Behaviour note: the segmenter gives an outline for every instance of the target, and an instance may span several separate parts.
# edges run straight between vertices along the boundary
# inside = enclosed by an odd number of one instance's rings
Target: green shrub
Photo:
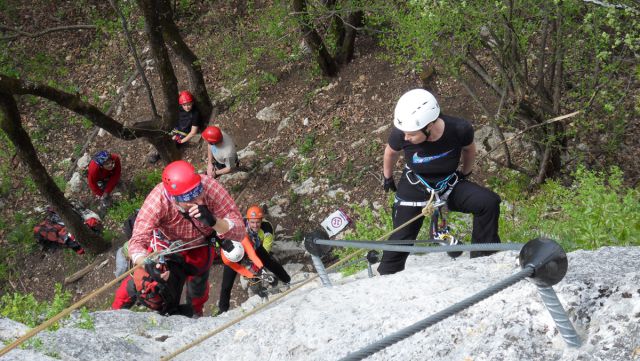
[[[136,195],[142,196],[146,196],[155,186],[161,182],[162,178],[162,169],[155,169],[148,172],[139,173],[134,176],[133,183]]]
[[[17,259],[23,255],[34,250],[37,246],[33,236],[33,228],[36,221],[29,219],[20,212],[16,212],[13,222],[8,222],[4,220],[0,222],[0,228],[8,230],[6,236],[7,244],[3,246],[0,252],[0,280],[6,279],[10,274],[19,270],[17,263]]]
[[[394,229],[391,215],[391,211],[395,197],[390,193],[388,200],[388,206],[377,210],[367,207],[356,205],[351,205],[354,221],[351,232],[346,232],[344,240],[352,240],[377,241],[383,236],[387,239],[389,239],[388,233]],[[450,226],[455,237],[461,239],[467,243],[470,243],[470,228],[469,219],[463,214],[452,212],[448,212],[447,219]],[[362,261],[350,265],[341,269],[343,275],[351,275],[367,267],[367,261]],[[341,260],[359,249],[353,248],[335,248],[332,253]],[[422,227],[417,237],[418,240],[425,240],[429,239],[429,219],[424,219]],[[360,250],[360,255],[357,257],[363,257],[367,250]],[[428,245],[427,243],[417,245]]]
[[[567,188],[554,180],[547,181],[536,194],[528,196],[523,192],[518,193],[508,191],[502,206],[502,212],[500,222],[500,233],[503,240],[524,243],[535,237],[545,236],[556,240],[564,246],[567,251],[578,249],[594,249],[604,246],[619,246],[640,245],[640,192],[636,189],[626,188],[623,184],[622,172],[615,166],[608,172],[602,172],[587,170],[583,167],[579,167],[574,174],[574,183]],[[512,181],[508,181],[499,190],[516,188]]]
[[[297,142],[298,144],[298,150],[301,155],[306,156],[308,155],[315,149],[316,135],[313,131],[312,133],[305,135],[305,137]]]
[[[33,239],[33,226],[35,225],[36,221],[30,218],[26,215],[20,212],[16,212],[14,215],[14,221],[13,223],[15,226],[7,236],[7,240],[14,246],[19,245],[23,245],[32,243]]]
[[[95,325],[91,316],[87,308],[85,307],[84,307],[80,309],[80,313],[79,318],[74,325],[78,328],[83,329],[89,330],[93,330],[95,329]]]
[[[345,233],[344,239],[349,240],[368,240],[372,241],[377,240],[388,232],[393,229],[393,225],[390,211],[391,207],[374,210],[374,208],[357,205],[351,205],[351,209],[353,216],[353,225],[351,231]],[[360,250],[355,248],[335,247],[332,253],[340,259],[343,259],[349,255],[357,251],[359,253],[356,257],[362,258],[367,252],[367,250]],[[341,268],[341,273],[345,276],[353,274],[367,267],[367,262],[363,260]],[[390,204],[394,203],[392,195],[390,198]]]
[[[0,298],[0,315],[21,323],[33,328],[61,312],[70,305],[72,294],[67,291],[62,291],[62,285],[56,283],[55,288],[55,293],[53,299],[50,303],[37,301],[32,294],[23,295],[18,293],[6,294]],[[49,328],[52,330],[57,330],[60,326],[56,323]]]

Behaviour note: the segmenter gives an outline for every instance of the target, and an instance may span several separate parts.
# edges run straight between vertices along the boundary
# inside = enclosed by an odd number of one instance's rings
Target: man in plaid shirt
[[[210,238],[216,233],[220,239],[242,240],[245,235],[243,219],[234,201],[220,184],[209,176],[197,174],[193,166],[187,162],[181,160],[170,163],[163,171],[162,182],[155,187],[146,198],[136,218],[132,236],[129,242],[129,255],[135,264],[142,264],[149,252],[149,243],[154,229],[159,229],[172,241],[180,240],[186,243],[192,241],[184,248],[190,248],[202,244],[208,244]],[[208,277],[214,254],[211,246],[202,246],[177,253],[182,257],[186,275],[187,301],[193,308],[194,315],[201,316],[203,312],[203,305],[208,300],[209,288]],[[163,279],[168,279],[170,270],[163,273]]]

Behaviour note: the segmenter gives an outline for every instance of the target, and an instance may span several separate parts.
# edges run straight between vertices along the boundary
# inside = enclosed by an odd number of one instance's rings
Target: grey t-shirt
[[[232,169],[236,168],[237,160],[237,154],[234,140],[231,136],[223,131],[221,131],[222,135],[222,142],[214,145],[210,145],[210,150],[216,162],[223,164],[225,164],[228,168]]]

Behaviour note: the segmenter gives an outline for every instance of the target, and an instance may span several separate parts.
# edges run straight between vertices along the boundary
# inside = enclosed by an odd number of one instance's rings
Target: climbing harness
[[[412,185],[421,185],[425,187],[427,192],[432,194],[436,193],[440,200],[445,203],[454,188],[459,181],[459,177],[455,172],[436,183],[435,187],[432,187],[423,177],[416,173],[407,166],[406,167],[405,175],[408,181]],[[413,206],[425,206],[418,202],[407,202],[400,200],[400,205]],[[437,202],[433,207],[438,207]],[[410,203],[416,203],[414,204],[408,204]]]

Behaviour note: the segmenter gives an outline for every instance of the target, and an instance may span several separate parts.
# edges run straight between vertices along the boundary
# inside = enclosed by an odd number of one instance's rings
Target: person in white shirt
[[[238,167],[238,158],[234,141],[232,137],[215,126],[209,126],[202,132],[202,138],[209,143],[207,150],[207,175],[215,178],[222,175],[230,173]]]

